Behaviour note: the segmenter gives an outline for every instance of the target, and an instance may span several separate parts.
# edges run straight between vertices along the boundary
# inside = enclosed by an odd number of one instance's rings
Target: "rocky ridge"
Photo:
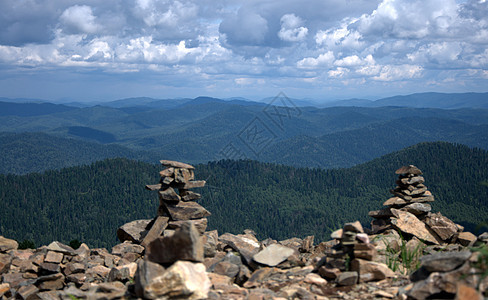
[[[15,241],[0,236],[0,299],[129,299],[134,298],[157,299],[424,299],[429,298],[481,299],[488,294],[488,279],[479,274],[486,271],[487,253],[471,251],[468,246],[487,245],[488,232],[476,237],[439,213],[432,213],[429,203],[435,199],[425,186],[421,171],[412,165],[399,168],[397,186],[392,192],[394,197],[385,202],[386,208],[369,214],[374,218],[371,229],[365,228],[358,222],[347,223],[340,229],[331,234],[331,240],[314,245],[314,236],[277,241],[272,239],[258,240],[252,229],[239,234],[226,233],[219,235],[217,231],[206,231],[207,218],[211,214],[196,202],[202,196],[189,190],[204,186],[205,181],[194,181],[194,166],[172,161],[160,161],[165,168],[161,173],[160,183],[146,186],[149,190],[158,191],[159,207],[153,220],[137,220],[121,226],[116,232],[121,243],[112,248],[111,253],[105,249],[91,249],[83,243],[77,250],[58,242],[35,249],[19,250]],[[405,253],[415,254],[408,262]]]

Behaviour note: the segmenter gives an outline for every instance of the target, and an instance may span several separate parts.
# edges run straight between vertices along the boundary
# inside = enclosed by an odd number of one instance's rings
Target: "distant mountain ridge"
[[[488,92],[482,93],[469,92],[467,93],[449,93],[426,92],[404,95],[399,95],[371,100],[367,99],[355,98],[340,100],[308,99],[300,99],[289,97],[290,102],[299,107],[316,107],[320,108],[344,106],[345,107],[372,107],[395,106],[401,107],[424,108],[454,109],[465,108],[483,108],[488,109]],[[0,97],[0,101],[4,102],[23,103],[50,103],[76,107],[86,107],[99,105],[117,108],[139,107],[156,108],[174,108],[185,104],[200,104],[210,102],[224,102],[246,106],[251,105],[267,105],[273,101],[276,97],[266,97],[256,101],[251,100],[241,97],[234,97],[221,99],[213,97],[200,96],[195,98],[176,98],[160,99],[148,97],[137,97],[127,98],[110,101],[76,102],[66,102],[52,101],[40,99],[18,98],[10,98]]]

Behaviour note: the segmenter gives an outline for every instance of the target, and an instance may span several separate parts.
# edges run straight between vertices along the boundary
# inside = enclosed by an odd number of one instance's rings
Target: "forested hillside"
[[[147,152],[138,151],[133,151],[125,147],[117,145],[105,145],[68,138],[63,138],[42,133],[5,133],[0,133],[0,173],[5,174],[25,174],[33,172],[42,172],[49,169],[59,169],[66,167],[93,163],[95,161],[102,160],[108,158],[122,157],[148,161],[157,161],[157,157]]]
[[[329,233],[345,222],[360,219],[366,226],[370,220],[367,214],[369,210],[378,209],[389,196],[388,190],[394,187],[395,171],[401,165],[414,164],[424,171],[426,184],[436,197],[433,207],[454,221],[462,224],[472,231],[476,225],[485,221],[488,214],[488,151],[444,143],[423,143],[349,169],[328,170],[297,168],[253,161],[220,161],[196,166],[196,178],[207,180],[207,186],[199,190],[203,195],[201,202],[213,215],[209,219],[209,229],[237,233],[246,228],[254,229],[261,238],[270,237],[277,239],[314,234],[318,240],[326,239]],[[145,190],[144,185],[158,182],[160,166],[123,159],[110,159],[90,165],[19,176],[15,175],[0,175],[0,234],[18,240],[31,239],[39,245],[55,240],[67,242],[75,238],[86,242],[92,247],[113,245],[116,241],[115,232],[118,226],[132,220],[153,217],[158,206],[157,194]]]

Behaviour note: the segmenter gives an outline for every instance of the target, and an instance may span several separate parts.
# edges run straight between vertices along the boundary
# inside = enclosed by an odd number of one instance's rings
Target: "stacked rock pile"
[[[468,232],[463,232],[463,226],[456,224],[440,213],[432,213],[430,202],[434,202],[434,197],[424,184],[425,180],[422,175],[422,171],[413,165],[400,167],[395,173],[399,175],[396,188],[390,191],[394,196],[384,202],[385,209],[369,212],[369,216],[376,218],[371,223],[372,233],[376,234],[392,228],[399,230],[406,235],[404,237],[414,236],[422,241],[430,244],[459,243],[464,246],[472,245],[476,241],[476,236]]]
[[[158,192],[159,200],[159,206],[156,217],[152,220],[137,220],[126,224],[119,228],[117,232],[120,241],[122,242],[127,240],[147,247],[150,242],[161,236],[168,236],[173,234],[176,229],[180,228],[185,221],[192,223],[202,235],[205,231],[207,226],[207,221],[206,217],[211,216],[209,212],[195,201],[201,198],[201,195],[190,190],[190,189],[202,187],[207,183],[203,180],[194,181],[194,167],[188,164],[167,160],[160,160],[161,164],[166,168],[160,172],[161,178],[159,184],[146,185],[146,189]]]
[[[318,271],[320,275],[328,280],[333,280],[339,285],[353,285],[359,282],[377,281],[395,277],[394,272],[389,269],[387,265],[375,261],[377,254],[374,244],[370,243],[369,236],[364,231],[361,222],[357,221],[352,223],[346,223],[343,228],[332,233],[331,236],[335,240],[335,244],[329,249],[325,251],[326,256],[322,258],[322,261],[318,263]]]

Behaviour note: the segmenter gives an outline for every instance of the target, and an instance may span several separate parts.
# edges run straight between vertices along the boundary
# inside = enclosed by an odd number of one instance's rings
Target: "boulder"
[[[33,284],[29,285],[21,286],[17,291],[16,298],[25,300],[38,299],[37,294],[39,291],[39,289],[34,285]]]
[[[470,232],[460,232],[457,238],[457,242],[462,245],[466,247],[469,246],[471,246],[476,242],[477,238],[475,235]]]
[[[253,260],[258,263],[272,267],[273,267],[279,264],[295,253],[294,249],[278,244],[272,244],[254,255]]]
[[[351,270],[358,272],[359,276],[359,281],[362,282],[377,281],[382,280],[386,278],[391,278],[395,276],[395,274],[392,270],[388,268],[388,266],[382,263],[360,259],[355,259],[351,261]]]
[[[10,250],[14,250],[18,249],[18,244],[15,240],[6,238],[2,236],[0,236],[0,252],[6,252]]]
[[[471,256],[471,252],[467,251],[461,251],[459,252],[441,252],[423,256],[420,260],[423,268],[429,272],[446,272],[451,271],[457,268],[465,263]]]
[[[190,222],[185,222],[175,232],[172,236],[166,237],[160,237],[156,239],[148,245],[146,255],[150,261],[163,264],[172,263],[178,260],[184,260],[198,262],[202,262],[204,258],[203,243],[202,238],[194,225]]]
[[[54,241],[47,246],[47,250],[49,250],[66,254],[73,256],[77,254],[75,250],[69,246],[64,244],[57,241]]]
[[[146,228],[152,220],[148,219],[149,220],[136,220],[125,224],[118,228],[117,232],[117,236],[120,242],[129,241],[136,243],[140,243],[147,232]]]
[[[430,213],[427,215],[423,221],[428,225],[430,229],[436,233],[443,241],[448,241],[456,234],[458,230],[456,224],[443,215],[439,212],[434,214]],[[416,203],[419,204],[421,203]]]
[[[214,257],[216,253],[217,249],[218,238],[218,234],[217,230],[212,230],[214,231],[209,231],[205,232],[203,236],[204,250],[204,257]]]
[[[45,257],[44,262],[61,264],[62,261],[64,257],[65,256],[61,253],[60,252],[48,251]]]
[[[433,244],[439,244],[438,238],[433,235],[427,228],[425,224],[421,221],[413,214],[396,209],[392,209],[392,213],[394,214],[396,218],[393,217],[390,219],[393,226],[405,233],[410,234],[415,236],[421,240],[429,242]]]
[[[195,263],[184,261],[177,261],[160,276],[152,279],[144,288],[144,296],[149,299],[163,298],[180,299],[206,299],[211,286],[211,283],[206,273],[206,269],[204,265],[200,263]]]
[[[165,271],[164,267],[156,263],[146,260],[140,260],[138,263],[137,270],[134,277],[135,282],[135,286],[134,288],[136,296],[140,298],[148,298],[148,295],[146,295],[145,288],[157,278],[161,277]]]
[[[354,221],[356,222],[347,223],[344,225],[343,230],[346,231],[351,231],[357,233],[363,233],[364,231],[364,230],[360,222],[358,221]]]

